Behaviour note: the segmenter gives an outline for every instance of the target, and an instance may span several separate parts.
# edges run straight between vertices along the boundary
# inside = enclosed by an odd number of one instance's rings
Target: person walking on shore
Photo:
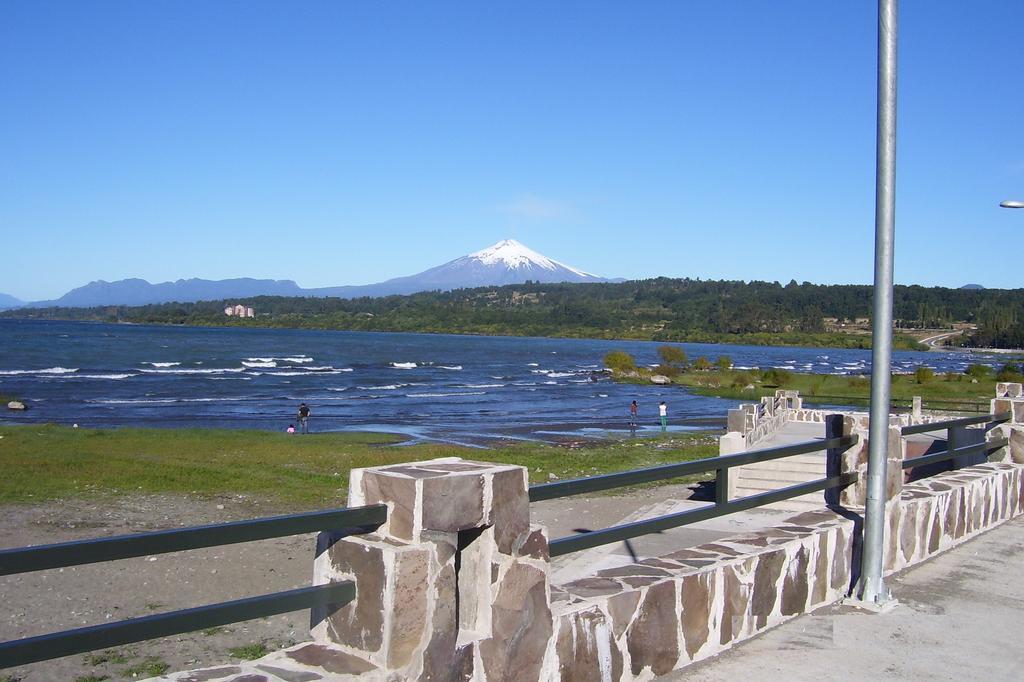
[[[300,427],[301,434],[308,434],[308,419],[311,412],[308,406],[304,402],[299,405],[297,417]]]
[[[664,432],[667,428],[667,407],[665,402],[661,401],[659,405],[659,414],[661,426],[661,430]]]
[[[633,400],[630,406],[629,413],[629,426],[634,429],[637,425],[638,407],[637,401]]]

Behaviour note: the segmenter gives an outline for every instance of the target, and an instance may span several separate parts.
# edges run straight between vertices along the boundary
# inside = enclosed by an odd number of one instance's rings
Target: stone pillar
[[[995,414],[1010,412],[1011,416],[1010,424],[1024,425],[1024,390],[1021,383],[999,382],[996,386],[996,396],[991,402],[991,412]]]
[[[921,396],[913,396],[912,401],[912,410],[911,414],[912,418],[912,423],[919,423],[922,417],[922,400]]]
[[[355,579],[357,598],[345,607],[314,609],[311,631],[316,642],[327,643],[371,662],[388,680],[509,680],[542,678],[553,627],[549,603],[548,540],[544,528],[530,525],[526,469],[519,467],[446,458],[431,461],[352,470],[348,505],[383,503],[389,507],[388,522],[371,535],[347,536],[342,532],[319,534],[313,583],[320,584],[334,580]]]
[[[746,450],[745,440],[742,434],[730,431],[722,436],[719,441],[719,456],[740,453]],[[738,478],[740,471],[744,467],[733,467],[728,474],[728,482],[727,499],[731,501],[736,497],[737,478]]]
[[[728,410],[726,430],[729,432],[734,432],[741,435],[745,433],[746,417],[746,411],[741,408],[737,408]]]
[[[744,411],[744,427],[742,431],[745,434],[752,430],[756,426],[757,418],[758,406],[754,404],[744,404],[739,407]],[[762,397],[762,404],[764,400]]]
[[[826,503],[849,508],[862,508],[866,505],[867,485],[867,468],[869,449],[869,420],[867,415],[849,415],[835,414],[826,416],[826,438],[848,435],[859,435],[858,443],[846,449],[831,449],[827,451],[826,469],[828,477],[855,471],[858,475],[858,481],[838,491],[834,489],[826,490]],[[887,502],[897,498],[902,491],[903,477],[902,464],[905,454],[905,441],[902,437],[899,419],[891,417],[888,432],[888,445],[886,497]]]
[[[996,396],[991,402],[991,413],[996,414],[1007,412],[1011,413],[1011,420],[990,431],[990,437],[1004,436],[1010,443],[1001,457],[993,457],[999,461],[1010,462],[1018,464],[1024,464],[1024,390],[1021,383],[1007,382],[999,382],[996,386]]]
[[[802,399],[799,394],[799,391],[795,390],[777,389],[775,393],[776,400],[783,399],[785,400],[784,406],[788,409],[801,409],[802,405]]]

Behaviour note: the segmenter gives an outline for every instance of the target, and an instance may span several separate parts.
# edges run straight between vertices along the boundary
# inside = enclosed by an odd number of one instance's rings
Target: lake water
[[[649,342],[261,329],[207,328],[9,320],[0,320],[0,392],[24,399],[31,408],[23,413],[2,410],[0,423],[77,423],[84,427],[133,426],[191,426],[284,430],[294,419],[300,400],[310,404],[312,431],[379,430],[408,434],[418,439],[472,442],[494,437],[545,438],[564,433],[581,434],[624,429],[630,400],[638,400],[643,429],[655,430],[658,401],[666,400],[673,428],[685,428],[690,419],[722,418],[737,401],[695,396],[677,388],[615,384],[599,373],[606,352],[625,349],[641,364],[657,364],[657,343]],[[689,357],[728,355],[738,367],[782,367],[795,371],[861,374],[870,372],[870,352],[857,350],[682,344]],[[961,371],[973,362],[999,365],[1002,358],[953,352],[895,352],[893,371],[910,371],[922,363],[941,371]]]

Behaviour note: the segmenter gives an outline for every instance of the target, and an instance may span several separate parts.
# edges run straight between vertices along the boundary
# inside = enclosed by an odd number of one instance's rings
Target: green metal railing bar
[[[0,643],[0,668],[18,666],[89,651],[129,644],[145,640],[172,635],[309,608],[323,604],[342,606],[355,598],[355,582],[344,581],[276,593],[137,618]]]
[[[530,501],[534,502],[634,485],[712,471],[726,471],[731,467],[835,448],[848,448],[858,442],[858,435],[852,435],[733,454],[698,460],[583,478],[531,486],[529,490]]]
[[[386,521],[387,509],[386,505],[371,505],[363,507],[296,514],[170,530],[68,542],[34,547],[0,550],[0,575],[4,575],[71,566],[258,540],[326,530],[375,527]]]
[[[982,415],[975,417],[970,417],[903,427],[901,430],[902,435],[909,435],[949,429],[985,423],[996,424],[1003,423],[1010,420],[1012,416],[1008,411],[1003,413]]]
[[[854,472],[800,484],[723,503],[710,504],[700,508],[608,528],[601,530],[557,539],[550,542],[550,556],[554,557],[582,550],[691,524],[750,509],[767,504],[830,488],[848,485],[857,481],[858,475]]]
[[[902,468],[912,468],[949,460],[962,456],[978,454],[982,452],[989,454],[993,451],[1007,446],[1009,441],[1003,437],[991,441],[954,448],[940,452],[909,459],[903,460]]]

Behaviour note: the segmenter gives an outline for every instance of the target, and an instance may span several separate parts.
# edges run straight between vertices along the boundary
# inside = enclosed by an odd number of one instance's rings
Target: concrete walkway
[[[901,604],[888,614],[877,615],[838,605],[795,619],[714,658],[659,679],[670,680],[698,679],[707,682],[753,679],[819,682],[864,679],[903,680],[966,680],[1007,681],[1024,679],[1024,645],[1021,641],[1024,610],[1024,517],[1019,517],[935,558],[887,579],[887,584]]]

